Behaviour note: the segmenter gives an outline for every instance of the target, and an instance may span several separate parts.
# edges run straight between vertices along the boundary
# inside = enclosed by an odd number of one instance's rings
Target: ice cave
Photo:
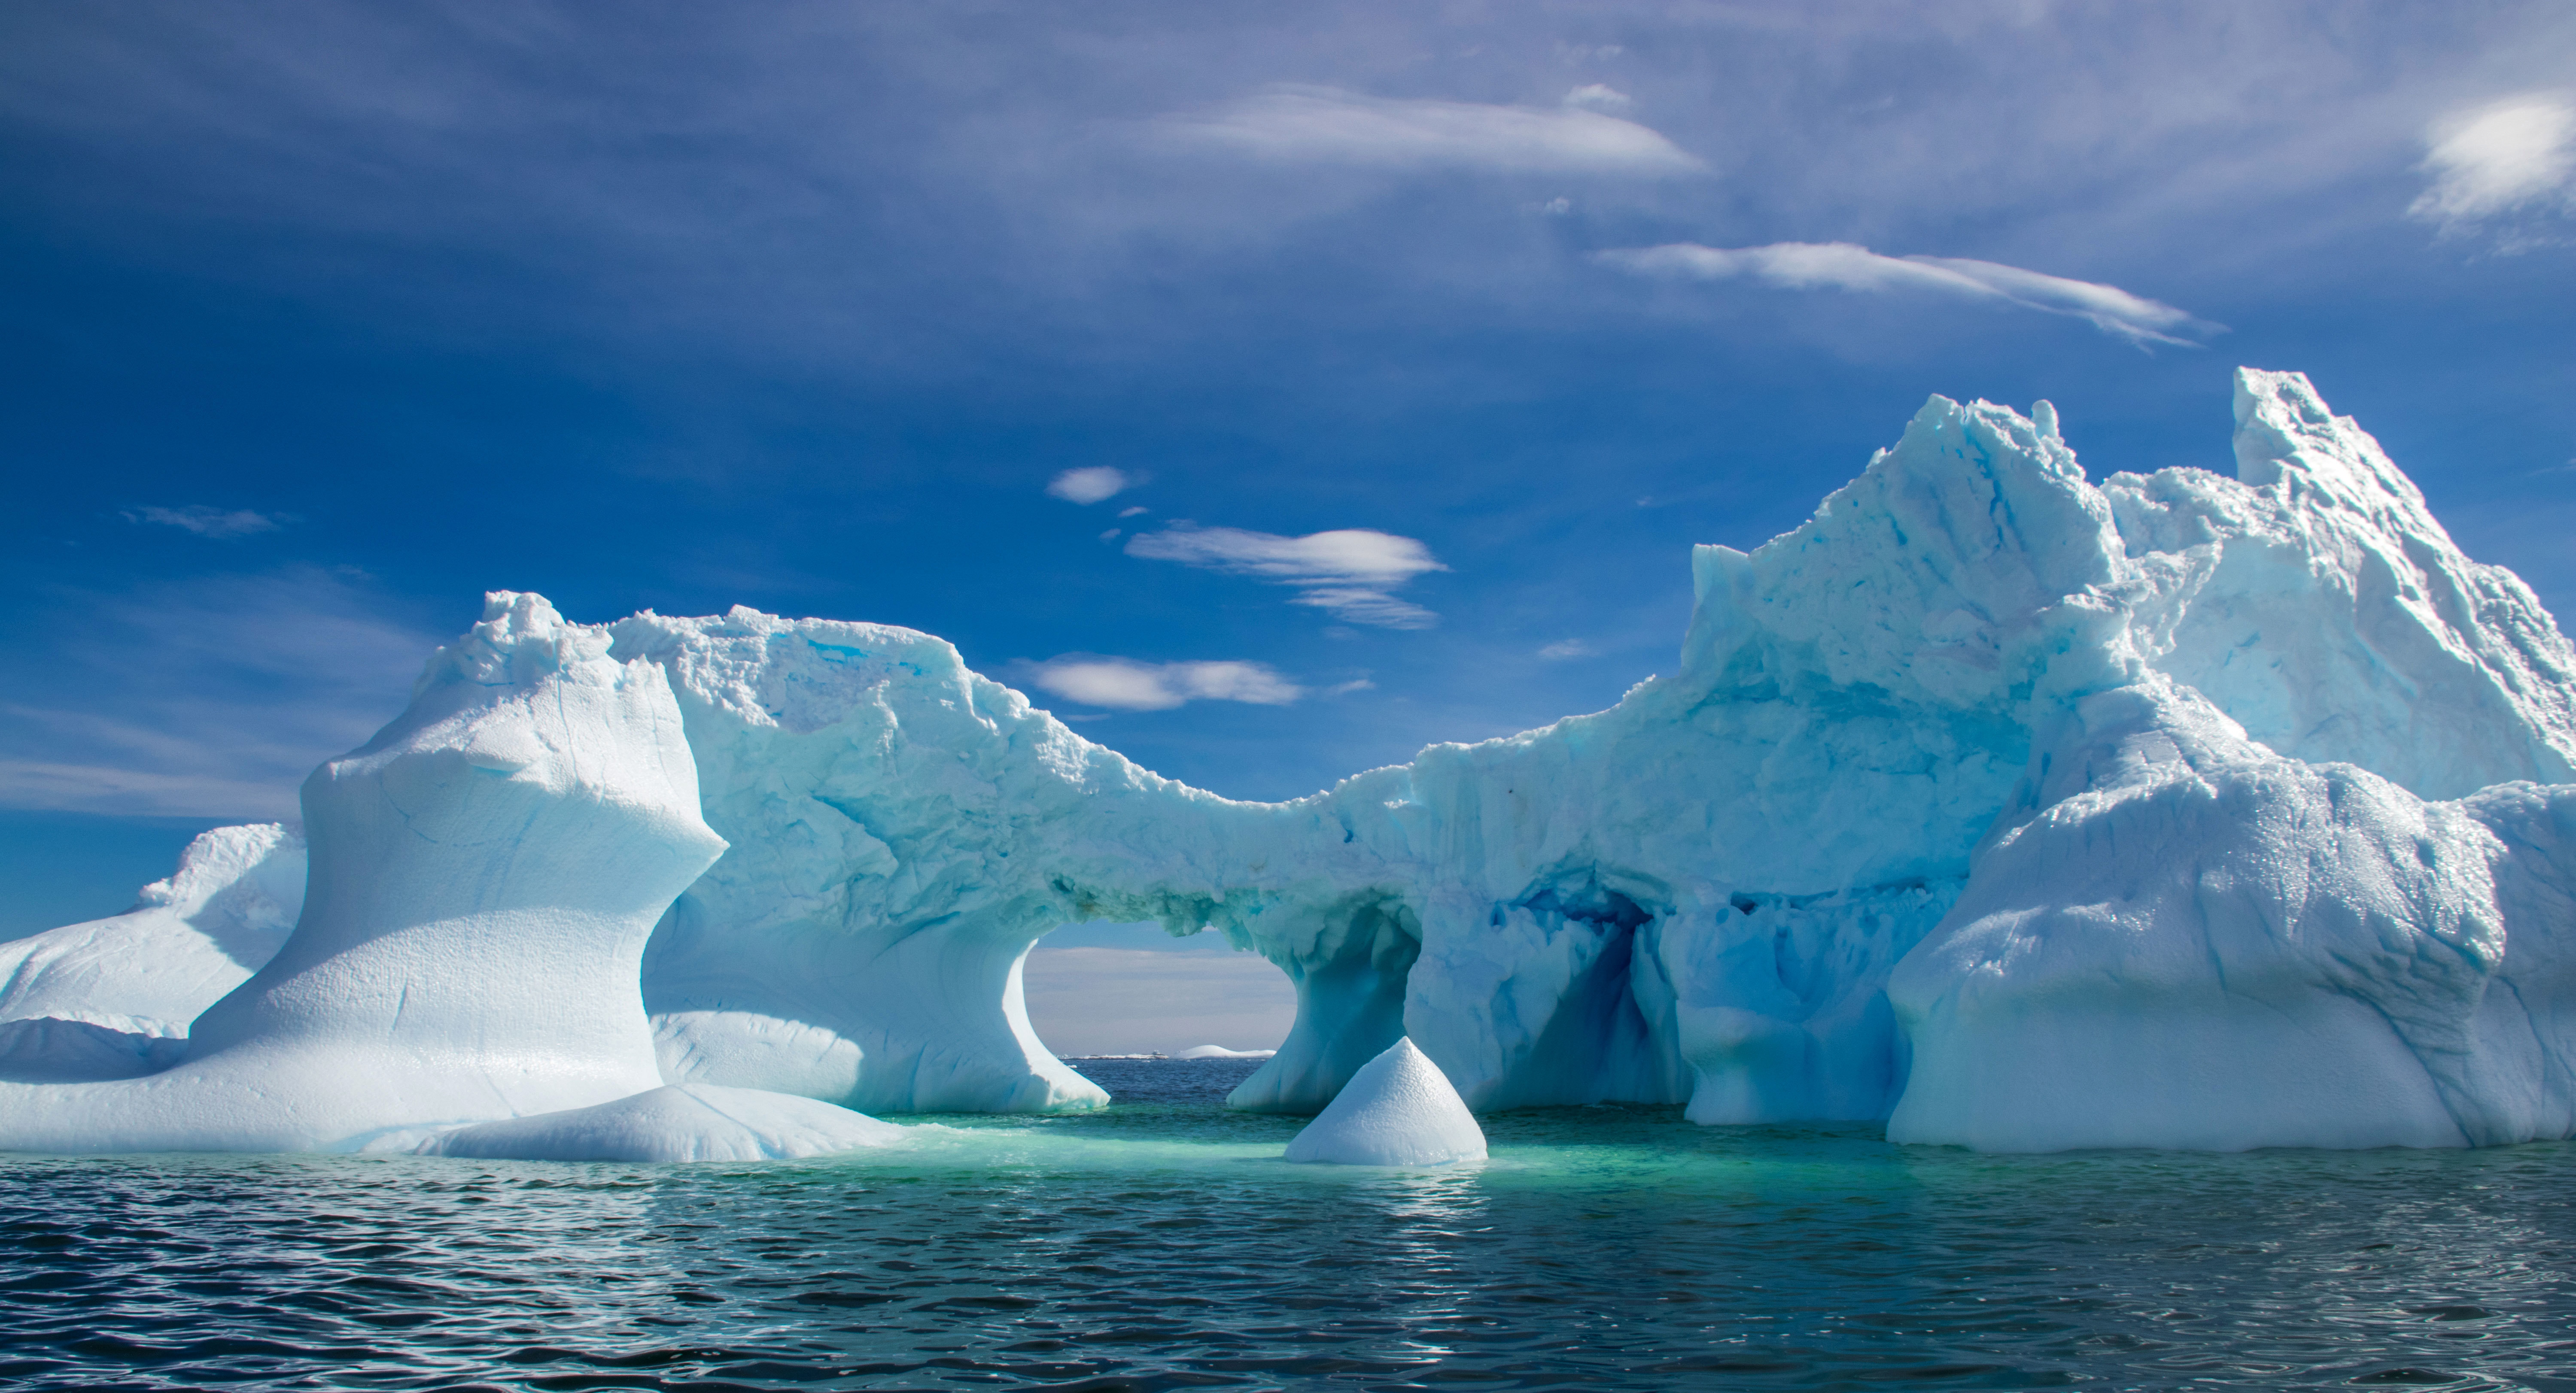
[[[1605,710],[1481,745],[1442,745],[1289,803],[1238,803],[1152,774],[968,668],[946,641],[902,628],[757,613],[570,624],[538,595],[496,593],[475,629],[431,658],[406,712],[304,784],[301,824],[210,831],[132,912],[0,945],[0,1145],[22,1150],[417,1150],[459,1155],[749,1159],[899,1142],[872,1114],[1087,1109],[1105,1101],[1030,1030],[1019,978],[1030,945],[1067,921],[1152,920],[1260,953],[1296,984],[1294,1030],[1231,1105],[1308,1115],[1408,1038],[1474,1112],[1610,1101],[1682,1105],[1698,1123],[1882,1120],[1892,1141],[1991,1149],[2474,1146],[2576,1134],[2576,652],[2514,574],[2466,559],[2377,443],[2293,373],[2239,372],[2232,475],[2182,468],[2088,480],[2053,412],[1935,399],[1804,525],[1749,553],[1705,545],[1691,558],[1696,607],[1676,666]]]

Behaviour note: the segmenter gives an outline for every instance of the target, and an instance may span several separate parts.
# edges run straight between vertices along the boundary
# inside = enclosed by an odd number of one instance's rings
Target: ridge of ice
[[[1486,1140],[1473,1115],[1440,1069],[1408,1039],[1400,1039],[1356,1072],[1327,1107],[1291,1140],[1283,1156],[1289,1162],[1408,1167],[1431,1166],[1487,1156]]]

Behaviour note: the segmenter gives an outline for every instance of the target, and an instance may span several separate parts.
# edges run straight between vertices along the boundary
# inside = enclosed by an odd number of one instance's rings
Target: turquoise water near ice
[[[903,1148],[809,1163],[646,1167],[367,1157],[0,1157],[0,1387],[143,1389],[1480,1389],[2291,1388],[2361,1385],[2576,1391],[2576,1148],[2543,1144],[2485,1151],[2001,1157],[1885,1145],[1869,1127],[1696,1128],[1668,1109],[1552,1109],[1487,1118],[1493,1160],[1423,1173],[1288,1166],[1275,1158],[1299,1122],[1224,1113],[1218,1100],[1250,1067],[1236,1062],[1097,1061],[1078,1064],[1122,1100],[1104,1113],[1064,1118],[944,1118]]]

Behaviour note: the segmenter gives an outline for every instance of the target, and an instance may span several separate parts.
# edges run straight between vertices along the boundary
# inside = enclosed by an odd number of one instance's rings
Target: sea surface
[[[763,1165],[573,1165],[376,1157],[0,1157],[0,1389],[1483,1389],[2298,1388],[2356,1385],[2576,1391],[2576,1148],[2553,1143],[2473,1152],[2122,1154],[2004,1157],[1887,1145],[1866,1127],[1697,1128],[1667,1109],[1583,1108],[1494,1115],[1490,1162],[1418,1172],[1291,1166],[1276,1159],[1298,1121],[1228,1114],[1219,1103],[1250,1061],[1078,1061],[1120,1100],[1104,1113],[1060,1119],[939,1117],[905,1147],[815,1162]]]

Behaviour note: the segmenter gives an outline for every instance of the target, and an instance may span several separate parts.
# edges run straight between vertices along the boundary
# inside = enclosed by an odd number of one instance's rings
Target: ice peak
[[[2304,373],[2240,367],[2236,373],[2234,450],[2239,480],[2257,487],[2283,487],[2295,494],[2315,494],[2333,505],[2449,543],[2447,535],[2430,514],[2419,489],[2351,417],[2336,417]]]
[[[549,630],[561,628],[565,622],[551,602],[541,595],[532,592],[486,591],[482,622],[487,625],[496,624],[523,630]]]
[[[172,875],[143,887],[138,896],[138,906],[167,907],[183,918],[193,917],[218,895],[244,885],[245,916],[263,928],[283,928],[291,923],[302,893],[303,840],[299,832],[279,822],[217,828],[198,835],[185,849]]]
[[[2092,597],[2118,582],[2121,547],[2108,506],[2056,431],[2055,412],[2047,411],[2048,429],[2004,406],[1931,396],[1895,446],[1875,456],[1864,474],[1828,497],[1808,522],[1745,556],[1710,548],[1695,554],[1699,604],[1684,652],[1684,675],[1701,680],[1799,685],[1810,676],[1839,687],[1868,686],[1907,700],[1982,703],[2016,700],[2045,668],[2078,687],[2104,680],[2089,657],[2069,666],[2060,654],[2108,655],[2090,632],[2103,626],[2074,608],[2100,609]]]
[[[486,594],[483,618],[463,637],[435,652],[415,686],[416,697],[445,682],[460,681],[478,686],[524,686],[552,674],[569,672],[608,653],[609,639],[602,629],[567,622],[544,596],[530,592],[493,591]]]
[[[2062,443],[2058,414],[2052,402],[2043,399],[2034,402],[2030,418],[2038,434],[2042,439]]]

